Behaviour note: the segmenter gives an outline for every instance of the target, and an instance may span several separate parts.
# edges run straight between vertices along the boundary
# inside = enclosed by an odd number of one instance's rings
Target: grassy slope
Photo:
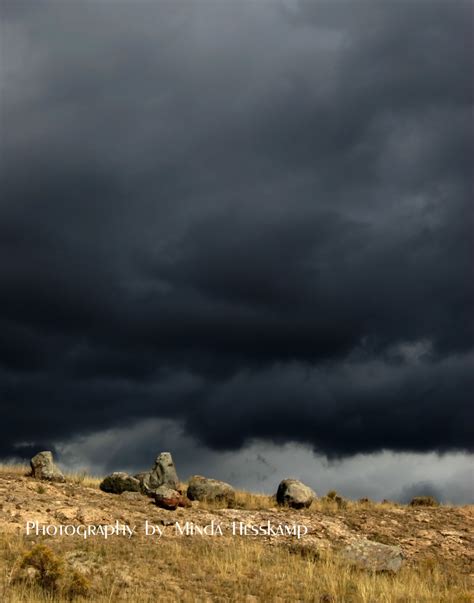
[[[25,467],[0,467],[0,600],[11,602],[61,601],[71,599],[78,601],[230,601],[261,602],[311,601],[332,602],[473,601],[471,586],[472,571],[472,507],[418,509],[396,505],[349,503],[344,509],[327,500],[320,500],[307,511],[300,512],[278,509],[271,497],[243,492],[238,493],[236,509],[219,509],[206,504],[173,512],[158,509],[145,498],[108,495],[97,490],[98,480],[82,475],[69,475],[65,485],[43,484],[24,476]],[[117,520],[133,524],[148,519],[156,523],[191,520],[199,524],[236,519],[260,523],[267,519],[284,522],[297,521],[311,525],[311,535],[299,542],[279,539],[227,537],[166,537],[155,541],[140,535],[130,540],[118,537],[105,541],[98,539],[83,540],[77,537],[26,537],[21,525],[31,516],[50,523],[97,523]],[[387,543],[399,543],[406,557],[404,568],[394,576],[354,570],[340,560],[336,549],[350,538],[361,536]],[[35,565],[44,571],[43,576],[31,567]],[[36,557],[28,561],[27,554],[32,551]],[[45,544],[48,549],[38,549],[38,544]]]

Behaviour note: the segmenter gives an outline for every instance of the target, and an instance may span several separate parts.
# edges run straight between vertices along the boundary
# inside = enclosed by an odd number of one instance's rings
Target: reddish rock
[[[183,506],[183,497],[180,492],[171,488],[167,486],[163,485],[154,490],[151,494],[149,495],[153,497],[157,505],[162,508],[170,510],[175,510],[179,506]]]

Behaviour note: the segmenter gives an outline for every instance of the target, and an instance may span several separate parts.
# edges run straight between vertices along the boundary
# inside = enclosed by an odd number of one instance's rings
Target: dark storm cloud
[[[472,450],[473,334],[472,233],[472,32],[470,3],[311,3],[92,3],[2,2],[0,269],[1,455],[152,417],[175,419],[204,444],[220,449],[240,447],[253,438],[306,443],[331,456],[383,450]]]

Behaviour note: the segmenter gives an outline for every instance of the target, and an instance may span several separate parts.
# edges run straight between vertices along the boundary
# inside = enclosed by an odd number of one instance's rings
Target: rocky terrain
[[[313,501],[309,507],[297,509],[278,506],[274,498],[237,492],[232,507],[195,501],[174,510],[161,509],[153,499],[136,491],[113,494],[102,491],[95,485],[88,486],[78,480],[42,481],[5,467],[0,473],[0,530],[4,539],[10,543],[10,553],[2,560],[4,573],[10,572],[10,578],[3,585],[5,599],[14,601],[15,576],[23,553],[39,543],[44,543],[87,577],[89,593],[95,593],[94,600],[101,600],[105,572],[115,576],[115,598],[157,600],[156,590],[161,583],[161,600],[264,600],[256,584],[248,592],[241,585],[233,594],[223,595],[228,585],[214,588],[220,579],[206,585],[191,578],[193,563],[187,563],[184,573],[178,571],[179,559],[191,554],[222,554],[228,549],[261,551],[260,555],[273,557],[277,566],[281,556],[314,566],[328,555],[354,550],[366,541],[399,548],[403,565],[401,572],[425,572],[422,576],[436,575],[438,581],[445,576],[444,599],[440,589],[438,598],[398,599],[392,600],[457,600],[471,600],[474,572],[474,507],[416,506],[335,500],[335,496]],[[53,533],[59,526],[120,526],[116,533],[105,536],[99,532],[90,535]],[[143,557],[150,554],[155,568],[144,582]],[[328,596],[327,601],[340,601],[337,586],[332,590],[318,592],[318,597]],[[378,600],[360,598],[357,589],[344,600]],[[271,594],[274,600],[286,601],[285,592]],[[302,588],[293,600],[320,600],[306,598]],[[128,562],[117,562],[118,548],[121,555],[127,553]],[[451,588],[460,588],[457,595],[449,594]],[[101,564],[96,560],[99,551],[104,556]],[[133,563],[134,553],[143,562]],[[277,526],[289,526],[285,534]],[[298,533],[293,526],[304,526]],[[255,578],[246,577],[250,586]],[[381,580],[395,578],[381,575]],[[164,575],[168,586],[163,588]]]

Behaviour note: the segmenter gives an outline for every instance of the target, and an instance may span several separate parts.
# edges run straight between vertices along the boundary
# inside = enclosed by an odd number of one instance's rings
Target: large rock
[[[140,480],[142,491],[148,495],[152,495],[155,490],[161,486],[166,486],[174,490],[179,490],[179,481],[171,454],[168,452],[163,452],[156,458],[154,467],[152,468],[150,472],[143,474]]]
[[[292,479],[285,479],[279,484],[276,496],[278,504],[291,507],[297,509],[309,507],[316,498],[315,492],[308,486],[298,480]]]
[[[187,495],[190,500],[193,500],[209,502],[219,502],[226,503],[228,506],[234,503],[235,499],[235,491],[232,486],[225,482],[196,475],[190,478],[187,490]]]
[[[115,472],[107,476],[106,476],[100,484],[100,489],[109,493],[120,494],[127,491],[132,492],[140,492],[140,481],[134,477],[124,472]]]
[[[52,452],[50,451],[42,451],[31,458],[30,463],[33,477],[37,479],[59,482],[64,482],[65,480],[64,476],[58,467],[54,464]]]
[[[165,485],[162,485],[152,492],[152,496],[159,507],[170,510],[175,510],[179,506],[184,506],[184,503],[182,495],[180,492]]]
[[[379,572],[398,572],[402,565],[403,559],[401,548],[397,546],[383,544],[366,539],[361,539],[348,544],[342,551],[343,558],[350,563],[361,569]]]

